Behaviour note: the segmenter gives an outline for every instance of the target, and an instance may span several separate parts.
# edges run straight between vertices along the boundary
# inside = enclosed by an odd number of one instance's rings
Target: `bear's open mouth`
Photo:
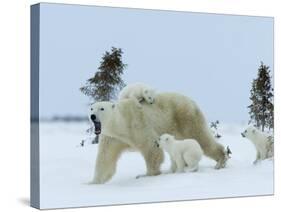
[[[95,134],[98,135],[101,133],[101,122],[97,121],[93,121],[95,128]]]

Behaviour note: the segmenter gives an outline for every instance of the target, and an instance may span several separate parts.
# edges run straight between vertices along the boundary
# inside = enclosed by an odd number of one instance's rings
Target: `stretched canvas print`
[[[249,196],[270,195],[274,194],[274,101],[274,72],[273,37],[274,21],[272,17],[262,17],[120,8],[59,4],[40,3],[31,6],[31,206],[43,209],[125,204]]]

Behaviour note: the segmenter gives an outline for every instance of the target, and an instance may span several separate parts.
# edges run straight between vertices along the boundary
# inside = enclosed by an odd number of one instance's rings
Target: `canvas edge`
[[[30,206],[35,208],[40,209],[40,165],[39,126],[39,70],[40,36],[40,4],[34,4],[36,5],[31,5],[30,10],[30,24],[31,26],[30,31],[31,35],[30,39],[31,57],[30,61],[31,71],[31,76],[30,74],[31,82],[31,88],[30,93],[31,97],[30,120],[30,134],[31,132],[30,141]]]

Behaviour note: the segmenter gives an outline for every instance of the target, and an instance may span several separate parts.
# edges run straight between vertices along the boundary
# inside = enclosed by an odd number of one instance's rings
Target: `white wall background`
[[[1,102],[0,119],[1,128],[0,153],[1,177],[0,184],[1,188],[0,193],[1,198],[0,205],[1,211],[36,211],[28,206],[29,196],[29,114],[30,100],[29,91],[30,87],[29,72],[29,35],[30,25],[29,6],[37,1],[10,0],[1,2],[0,13],[0,52],[1,56],[0,67],[1,78],[0,89]],[[122,210],[123,212],[132,211],[156,210],[169,211],[173,210],[198,211],[214,210],[232,212],[230,211],[244,210],[259,211],[264,210],[271,211],[276,210],[281,199],[280,172],[280,127],[278,123],[280,119],[280,100],[277,95],[280,95],[280,83],[276,83],[281,80],[280,73],[280,53],[281,24],[280,7],[280,1],[276,0],[225,0],[221,1],[203,0],[115,0],[102,0],[98,1],[88,0],[63,0],[57,1],[49,0],[49,2],[84,4],[156,9],[178,10],[232,14],[255,15],[275,16],[275,105],[276,110],[275,121],[276,161],[275,165],[276,169],[276,195],[271,197],[238,198],[219,200],[189,201],[185,202],[136,205],[81,209],[81,211],[107,211]],[[69,209],[69,211],[77,211],[77,209]]]

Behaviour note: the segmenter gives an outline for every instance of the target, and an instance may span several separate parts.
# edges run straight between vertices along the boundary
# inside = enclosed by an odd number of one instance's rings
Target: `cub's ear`
[[[113,108],[115,108],[115,104],[113,102],[112,107]]]

